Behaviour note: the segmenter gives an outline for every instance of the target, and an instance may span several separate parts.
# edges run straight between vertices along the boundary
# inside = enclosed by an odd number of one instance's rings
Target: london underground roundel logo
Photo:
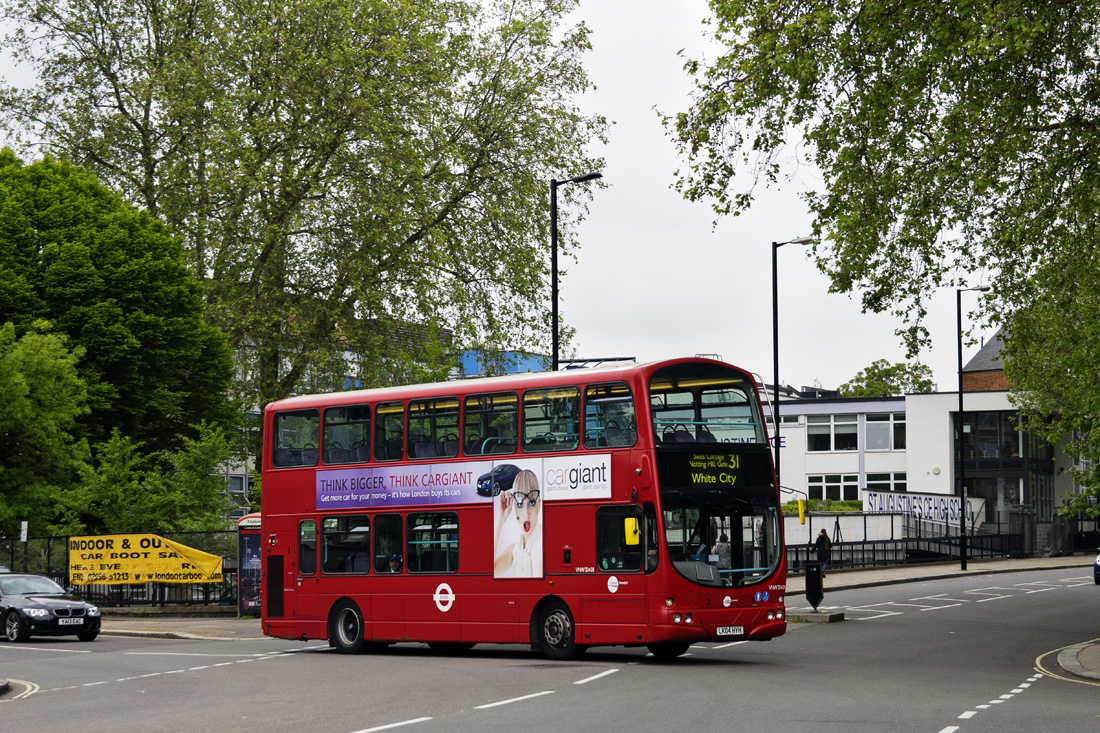
[[[437,607],[441,612],[445,612],[449,611],[454,602],[456,597],[451,587],[446,583],[441,583],[436,589],[433,598]]]

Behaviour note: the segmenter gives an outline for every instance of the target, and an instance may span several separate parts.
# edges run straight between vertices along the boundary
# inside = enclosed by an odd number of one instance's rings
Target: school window
[[[523,449],[526,453],[569,450],[575,449],[579,445],[580,422],[580,390],[576,387],[562,387],[549,389],[530,390],[523,394]]]
[[[859,478],[857,474],[851,475],[824,475],[808,476],[808,495],[810,499],[841,501],[859,500]]]
[[[442,573],[453,573],[458,570],[459,544],[458,515],[452,512],[410,514],[408,518],[408,548],[406,553],[409,572]]]
[[[326,409],[324,415],[324,439],[323,462],[327,465],[342,464],[370,461],[371,423],[371,411],[369,405],[354,405],[330,408]]]
[[[623,383],[588,386],[585,391],[584,444],[586,448],[617,447],[632,447],[637,441],[637,431],[633,398],[629,386]]]
[[[408,440],[407,455],[414,459],[457,456],[459,451],[459,401],[457,396],[441,398],[410,401],[408,409]]]
[[[845,415],[807,415],[807,450],[813,452],[853,451],[858,449],[858,420],[855,414]]]
[[[638,506],[598,507],[597,514],[597,565],[601,571],[619,572],[641,570],[646,550],[646,538],[643,534],[643,525],[642,514]]]
[[[398,401],[394,402],[379,403],[376,407],[376,417],[374,429],[374,460],[379,461],[393,461],[401,459],[404,440],[404,405]]]
[[[322,521],[322,546],[321,567],[326,574],[347,573],[368,573],[370,566],[370,522],[368,517],[363,515],[325,517]]]
[[[463,414],[463,451],[465,455],[510,454],[516,452],[518,429],[518,395],[513,392],[504,392],[469,396],[465,398]]]
[[[299,574],[304,575],[311,575],[315,573],[317,568],[317,540],[316,522],[312,520],[303,520],[299,526]]]
[[[374,546],[374,563],[375,571],[379,573],[388,573],[401,572],[403,565],[403,526],[401,514],[383,514],[375,517]]]
[[[871,451],[905,450],[905,413],[882,413],[880,414],[867,414],[866,419],[866,450]]]
[[[886,492],[890,491],[897,492],[903,492],[907,490],[906,472],[897,472],[895,473],[868,473],[866,488],[870,491]]]
[[[273,420],[273,429],[274,437],[272,459],[273,467],[316,466],[319,452],[320,424],[320,413],[316,410],[300,410],[276,413]]]

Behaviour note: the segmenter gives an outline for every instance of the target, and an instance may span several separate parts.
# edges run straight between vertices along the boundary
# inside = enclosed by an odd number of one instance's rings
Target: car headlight
[[[36,618],[42,618],[49,617],[50,613],[47,609],[37,608],[23,608],[23,612],[29,616]]]
[[[98,607],[94,606],[89,606],[86,612],[88,616],[99,616],[100,614]]]

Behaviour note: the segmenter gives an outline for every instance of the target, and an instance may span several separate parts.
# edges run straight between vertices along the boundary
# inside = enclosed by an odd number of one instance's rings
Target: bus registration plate
[[[719,626],[717,629],[717,635],[744,635],[744,630],[743,626]]]
[[[58,618],[58,625],[81,625],[83,622],[83,618]]]

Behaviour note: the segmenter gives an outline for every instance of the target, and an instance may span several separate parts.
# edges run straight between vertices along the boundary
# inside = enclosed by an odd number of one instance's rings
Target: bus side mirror
[[[624,519],[624,533],[626,545],[631,546],[636,546],[640,544],[640,535],[638,519],[634,517],[628,517]]]

